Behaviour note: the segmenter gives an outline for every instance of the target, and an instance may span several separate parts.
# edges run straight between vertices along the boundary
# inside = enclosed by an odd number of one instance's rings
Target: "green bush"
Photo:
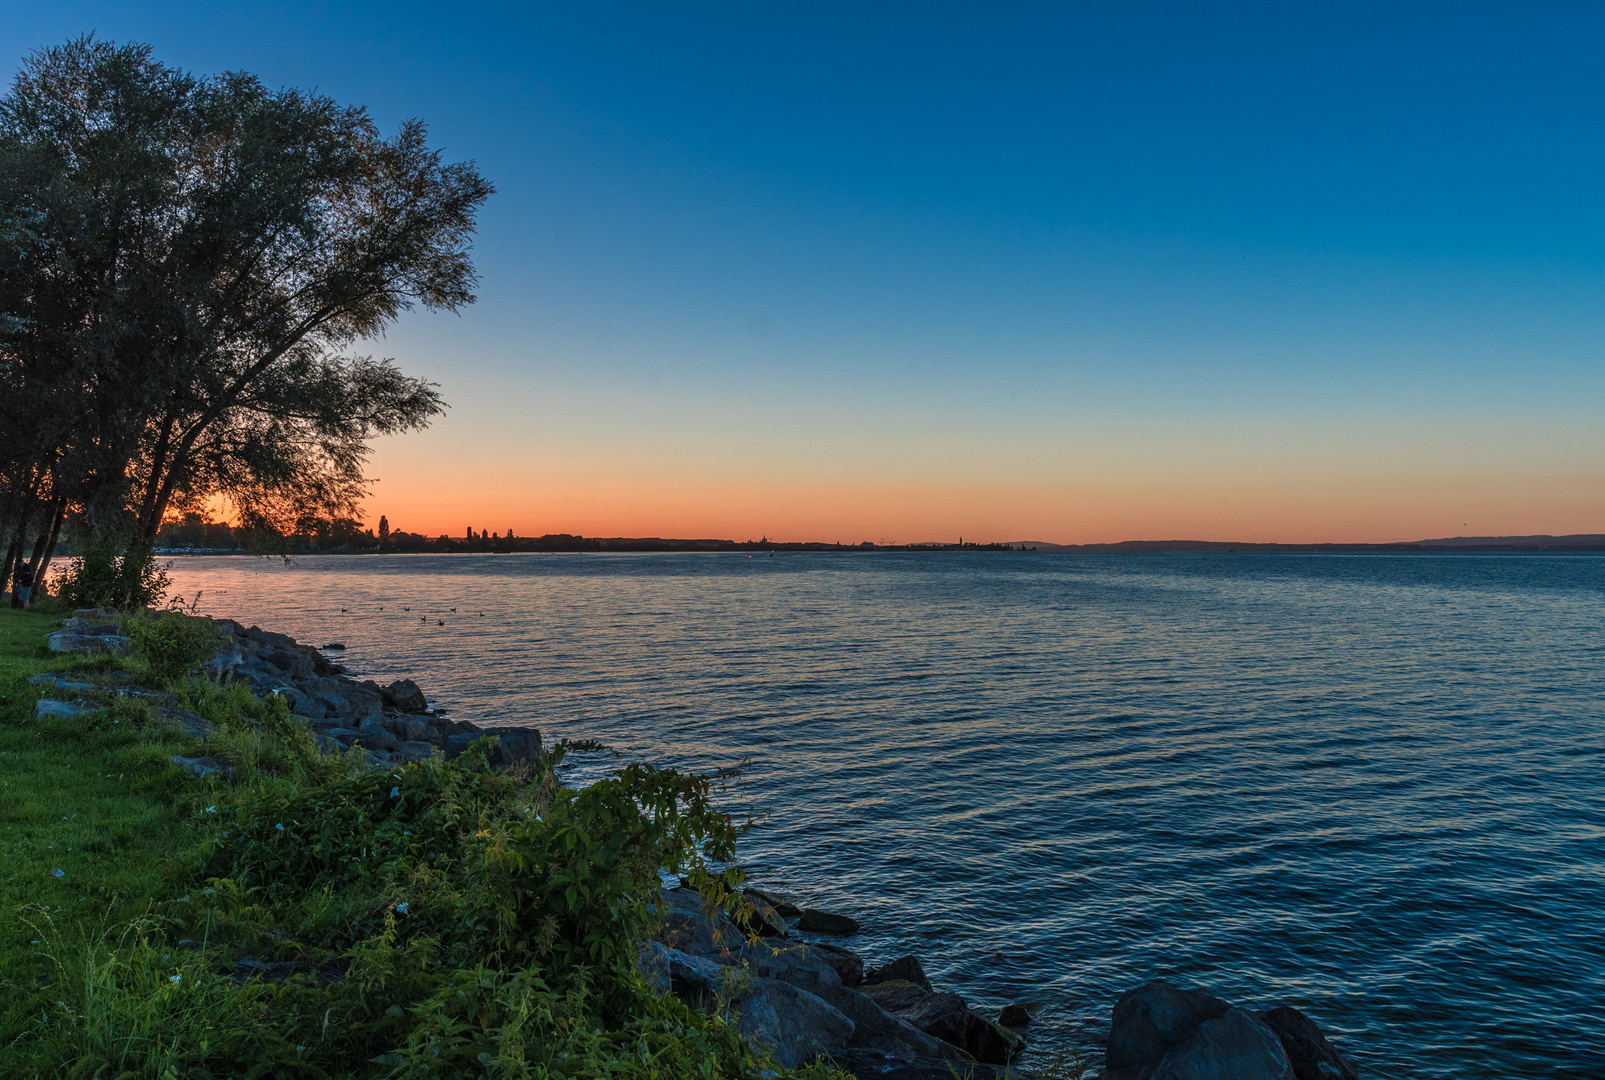
[[[133,610],[158,604],[165,595],[171,582],[165,568],[157,564],[153,553],[125,552],[113,546],[98,544],[87,547],[72,563],[51,576],[49,591],[60,598],[70,608],[112,607],[122,610]]]
[[[164,682],[177,682],[194,673],[207,660],[214,655],[223,640],[223,633],[209,617],[190,617],[176,611],[167,611],[158,616],[137,618],[131,622],[130,631],[134,653],[146,661],[153,676]]]

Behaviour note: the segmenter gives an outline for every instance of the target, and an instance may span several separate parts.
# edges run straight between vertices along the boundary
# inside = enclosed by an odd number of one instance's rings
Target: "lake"
[[[935,982],[988,1012],[1017,999],[1042,1010],[1027,1034],[1038,1044],[1079,1047],[1098,1064],[1110,1007],[1122,991],[1159,975],[1250,1006],[1287,1001],[1309,1012],[1366,1076],[1605,1076],[1605,656],[1605,557],[1586,555],[1112,555],[850,553],[318,556],[293,561],[207,556],[173,560],[174,587],[202,609],[322,644],[339,640],[357,677],[414,677],[451,716],[487,724],[536,723],[547,737],[598,738],[628,758],[702,770],[746,764],[725,804],[759,815],[741,850],[750,879],[864,922],[854,948],[874,960],[915,952]],[[617,763],[594,753],[576,758],[576,781]]]

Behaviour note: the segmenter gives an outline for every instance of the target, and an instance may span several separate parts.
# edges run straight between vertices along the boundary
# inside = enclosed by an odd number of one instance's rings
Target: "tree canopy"
[[[476,277],[469,253],[477,212],[493,189],[471,162],[447,162],[415,119],[385,138],[365,110],[297,89],[271,89],[246,72],[198,77],[158,63],[149,46],[82,38],[28,56],[0,107],[0,526],[17,549],[31,524],[72,511],[89,531],[147,550],[170,513],[223,502],[247,525],[287,532],[310,520],[352,515],[367,485],[364,468],[373,437],[420,428],[445,407],[435,385],[403,374],[389,361],[344,354],[353,344],[377,336],[407,309],[455,310],[473,301]]]

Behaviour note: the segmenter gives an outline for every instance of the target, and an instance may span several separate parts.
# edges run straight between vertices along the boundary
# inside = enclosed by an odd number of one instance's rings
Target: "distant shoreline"
[[[715,539],[633,538],[589,538],[566,533],[539,537],[495,538],[472,541],[443,537],[418,544],[319,548],[310,546],[287,554],[440,554],[711,552],[763,553],[776,552],[1034,552],[1047,554],[1214,553],[1440,554],[1449,553],[1574,553],[1605,552],[1605,534],[1542,535],[1497,537],[1461,537],[1387,543],[1270,543],[1185,540],[1129,541],[1100,544],[1064,545],[1041,541],[1018,541],[991,543],[840,544],[819,542],[739,541]],[[240,548],[176,547],[158,548],[161,557],[211,555],[264,554]]]

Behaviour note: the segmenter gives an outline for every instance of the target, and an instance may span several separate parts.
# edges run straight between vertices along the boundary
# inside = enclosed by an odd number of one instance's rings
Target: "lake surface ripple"
[[[205,593],[201,608],[318,643],[340,640],[358,677],[416,677],[437,704],[484,724],[535,722],[548,737],[600,738],[632,758],[699,769],[749,763],[728,805],[762,812],[742,851],[753,878],[865,922],[856,947],[875,959],[916,952],[934,979],[989,1010],[1016,999],[1041,1005],[1036,1041],[1098,1050],[1116,996],[1152,976],[1201,985],[1244,1005],[1288,1000],[1308,1010],[1368,1076],[1605,1076],[1605,749],[1601,652],[1605,558],[1594,556],[1055,555],[1027,554],[719,554],[307,557],[294,562],[209,556],[174,562],[176,591]],[[578,776],[610,766],[591,758]]]

